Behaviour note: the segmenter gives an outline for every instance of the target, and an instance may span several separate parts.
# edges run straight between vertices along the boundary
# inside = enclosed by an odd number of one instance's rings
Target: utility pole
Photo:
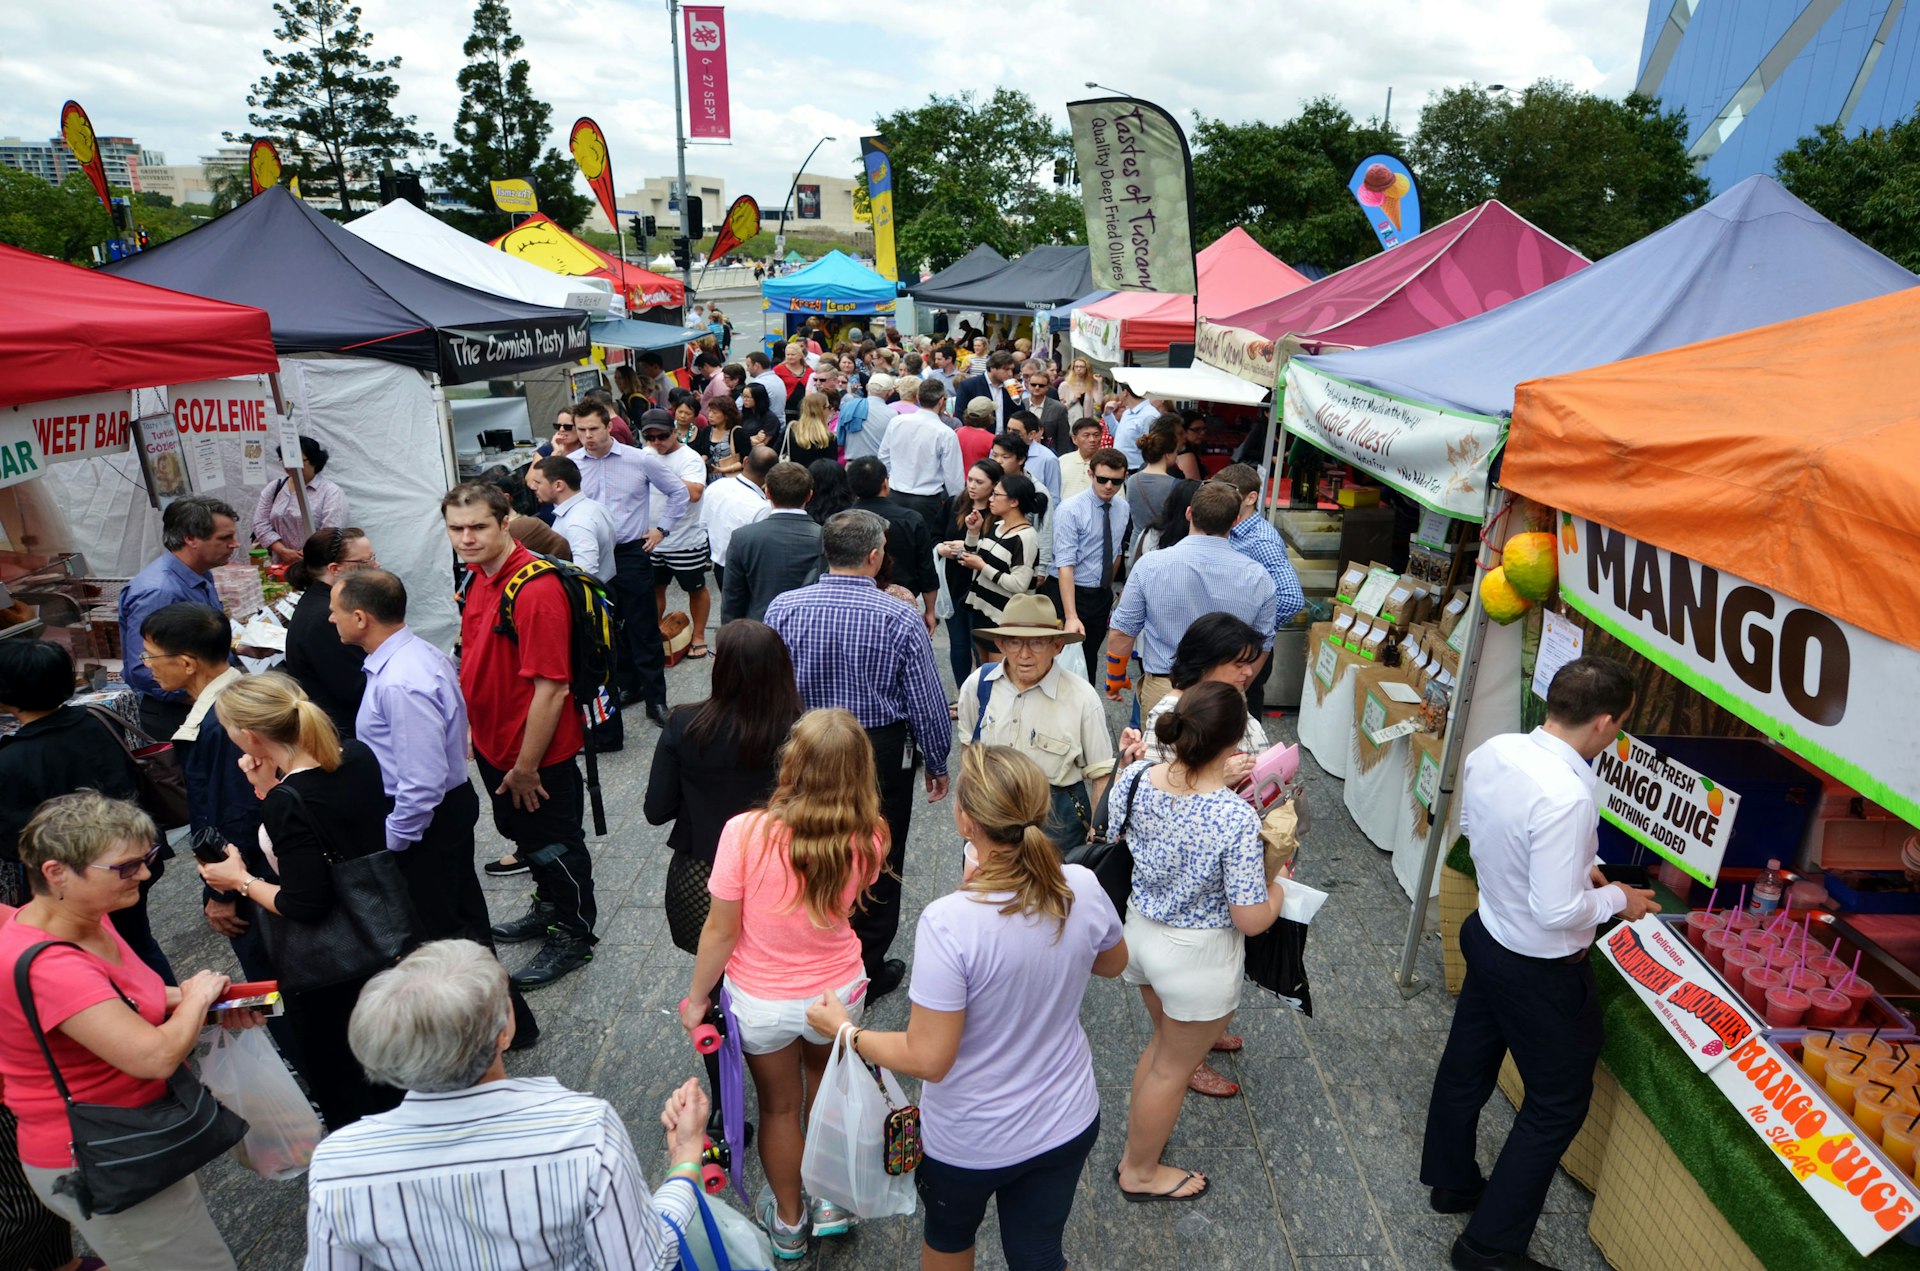
[[[667,0],[670,14],[676,130],[676,147],[679,190],[678,198],[680,237],[689,244],[681,270],[687,304],[693,301],[691,265],[690,207],[685,155],[686,145],[680,43],[681,24],[679,0]]]

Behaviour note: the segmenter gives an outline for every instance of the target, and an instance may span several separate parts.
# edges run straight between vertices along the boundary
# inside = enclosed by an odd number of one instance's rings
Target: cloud
[[[1322,7],[1305,20],[1243,0],[1112,0],[1099,6],[1065,0],[979,0],[951,21],[876,21],[870,7],[813,6],[802,19],[788,0],[735,0],[728,4],[734,143],[728,147],[689,146],[688,171],[725,178],[729,191],[777,201],[813,142],[828,136],[810,170],[850,175],[857,171],[858,139],[879,115],[920,104],[931,94],[1019,88],[1064,125],[1064,105],[1091,79],[1157,102],[1187,121],[1197,113],[1230,120],[1285,118],[1307,98],[1330,94],[1362,118],[1381,114],[1391,87],[1394,122],[1407,127],[1430,94],[1470,80],[1523,85],[1545,76],[1613,95],[1632,87],[1644,25],[1642,6],[1597,0],[1425,0],[1419,7]],[[176,162],[189,162],[219,145],[221,131],[246,129],[246,92],[267,69],[261,54],[277,21],[267,0],[94,0],[81,23],[51,6],[0,4],[0,135],[51,138],[65,98],[82,101],[102,134],[132,136]],[[511,17],[526,46],[532,91],[553,106],[554,145],[562,151],[572,119],[591,113],[608,132],[618,183],[624,191],[674,169],[673,83],[666,8],[617,0],[514,0]],[[451,134],[472,0],[360,0],[376,57],[402,57],[396,106],[445,141]]]

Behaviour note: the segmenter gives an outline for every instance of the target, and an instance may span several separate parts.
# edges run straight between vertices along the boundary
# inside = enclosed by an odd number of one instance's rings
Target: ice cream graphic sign
[[[1375,154],[1362,159],[1349,181],[1349,186],[1385,249],[1390,249],[1420,234],[1422,226],[1418,189],[1412,173],[1404,161],[1391,154]]]

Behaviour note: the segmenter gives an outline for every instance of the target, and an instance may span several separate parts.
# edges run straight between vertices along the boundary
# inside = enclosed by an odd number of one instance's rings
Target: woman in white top
[[[1059,386],[1059,397],[1067,409],[1069,422],[1075,422],[1087,417],[1098,418],[1103,404],[1100,379],[1094,372],[1088,358],[1077,355],[1070,365],[1067,374]]]

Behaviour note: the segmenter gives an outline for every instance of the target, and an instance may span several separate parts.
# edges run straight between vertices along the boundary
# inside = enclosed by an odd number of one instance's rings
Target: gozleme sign
[[[1562,596],[1581,613],[1732,713],[1910,822],[1920,823],[1920,734],[1911,727],[1905,690],[1920,680],[1920,652],[1884,639],[1765,587],[1651,545],[1591,521],[1561,514],[1559,577]]]

